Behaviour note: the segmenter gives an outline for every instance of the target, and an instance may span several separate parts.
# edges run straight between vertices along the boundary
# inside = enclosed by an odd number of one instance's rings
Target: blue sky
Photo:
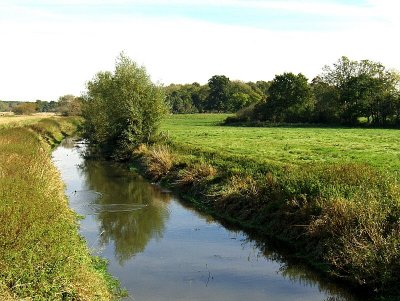
[[[38,0],[24,1],[0,0],[0,35],[2,39],[0,50],[0,99],[9,100],[15,99],[28,100],[40,99],[51,100],[68,93],[79,94],[84,91],[86,82],[99,70],[112,70],[115,59],[121,51],[125,51],[132,59],[145,66],[154,80],[164,83],[206,82],[213,74],[224,74],[232,79],[247,80],[270,80],[277,74],[288,71],[301,72],[311,79],[319,73],[324,64],[333,64],[340,56],[345,55],[353,59],[369,59],[382,62],[389,67],[400,69],[400,48],[396,40],[400,27],[398,13],[400,6],[396,0],[367,0],[363,1],[267,0],[185,0],[132,0]]]

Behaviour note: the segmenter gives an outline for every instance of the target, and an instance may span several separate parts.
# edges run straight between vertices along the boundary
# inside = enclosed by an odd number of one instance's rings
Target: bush
[[[128,159],[135,147],[150,140],[155,133],[162,117],[167,111],[162,89],[151,82],[150,78],[143,67],[139,67],[130,59],[122,53],[117,61],[114,73],[108,72],[99,72],[87,85],[87,92],[82,103],[82,113],[85,119],[84,128],[84,133],[89,142],[98,146],[106,156],[118,160]]]
[[[19,115],[30,115],[36,112],[36,107],[37,109],[36,103],[21,103],[13,108],[12,111],[14,114]]]

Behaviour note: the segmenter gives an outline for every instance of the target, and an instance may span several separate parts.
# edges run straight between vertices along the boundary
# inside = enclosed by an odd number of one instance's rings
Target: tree
[[[10,106],[6,103],[2,101],[0,101],[0,112],[3,112],[8,111],[9,107]]]
[[[209,111],[225,112],[227,109],[228,103],[230,99],[231,94],[230,87],[230,82],[229,78],[223,75],[214,75],[209,79],[208,83],[209,89],[208,104],[207,106]]]
[[[178,85],[172,84],[165,88],[166,97],[166,101],[169,105],[172,113],[194,113],[198,111],[194,104],[192,100],[192,92],[191,85]]]
[[[70,94],[59,97],[58,102],[58,106],[57,111],[61,113],[64,116],[74,116],[81,115],[81,106],[83,99],[80,97],[76,97],[73,95]]]
[[[317,78],[318,85],[315,85],[314,90],[316,92],[317,108],[326,107],[326,94],[320,89],[325,86],[324,91],[330,91],[332,97],[330,103],[331,107],[335,107],[334,115],[338,115],[341,123],[352,124],[358,123],[359,117],[366,117],[368,121],[374,124],[385,125],[389,120],[394,120],[396,95],[400,81],[397,72],[391,71],[387,71],[381,63],[368,60],[352,61],[346,57],[342,57],[331,67],[325,66],[322,74]],[[336,116],[331,115],[329,119],[335,119]]]
[[[311,86],[315,99],[315,106],[313,116],[314,121],[320,123],[339,123],[341,115],[338,89],[335,87],[323,81],[320,77],[317,77],[312,80]]]
[[[135,147],[141,143],[149,142],[155,133],[163,115],[167,112],[163,91],[160,87],[152,83],[144,67],[138,67],[136,63],[122,53],[117,59],[114,72],[99,72],[88,84],[82,107],[82,112],[85,119],[84,128],[85,136],[92,145],[96,145],[102,150],[103,154],[118,160],[127,159]]]
[[[266,102],[258,104],[255,108],[255,113],[258,119],[276,122],[307,122],[311,120],[312,112],[314,105],[314,101],[311,89],[305,76],[300,73],[296,75],[292,73],[283,73],[285,74],[275,76],[268,90],[269,97]]]
[[[227,103],[227,111],[236,112],[242,108],[247,107],[251,104],[256,103],[260,101],[264,98],[264,93],[255,85],[250,85],[249,83],[245,83],[240,81],[232,81],[230,89],[231,93],[230,97]]]
[[[36,108],[36,103],[32,103],[26,102],[28,103],[23,103],[19,104],[14,107],[13,106],[12,112],[14,112],[14,114],[21,115],[30,115],[36,112],[37,106]]]

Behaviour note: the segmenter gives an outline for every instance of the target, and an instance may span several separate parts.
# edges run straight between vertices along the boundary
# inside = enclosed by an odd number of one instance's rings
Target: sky
[[[398,37],[400,30],[400,1],[395,0],[221,0],[14,0],[0,0],[0,100],[12,100],[31,101],[38,99],[50,101],[66,94],[80,95],[85,92],[85,85],[99,71],[113,70],[116,58],[122,51],[140,65],[144,66],[154,82],[162,84],[198,82],[204,84],[214,75],[226,75],[232,80],[252,81],[273,79],[275,75],[285,72],[302,73],[311,79],[321,73],[323,65],[332,65],[343,55],[355,60],[367,59],[383,63],[386,67],[400,70],[400,42]]]

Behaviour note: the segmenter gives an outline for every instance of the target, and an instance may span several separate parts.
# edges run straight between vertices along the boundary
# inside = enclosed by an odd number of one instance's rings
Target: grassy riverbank
[[[167,137],[164,144],[138,148],[137,155],[149,176],[179,190],[198,207],[211,212],[220,217],[285,241],[296,249],[300,256],[325,273],[360,288],[365,288],[377,297],[395,295],[394,300],[400,295],[398,284],[400,277],[400,185],[398,181],[399,155],[399,136],[396,130],[379,130],[312,128],[248,128],[222,127],[217,124],[226,116],[214,115],[176,115],[166,120],[162,127]]]
[[[51,147],[60,142],[63,137],[76,131],[79,121],[73,118],[52,118],[34,122],[22,127],[10,126],[0,128],[0,300],[113,300],[112,292],[117,289],[116,283],[107,274],[104,261],[90,255],[85,242],[78,234],[77,216],[69,209],[64,192],[64,186],[56,169],[51,162]]]

